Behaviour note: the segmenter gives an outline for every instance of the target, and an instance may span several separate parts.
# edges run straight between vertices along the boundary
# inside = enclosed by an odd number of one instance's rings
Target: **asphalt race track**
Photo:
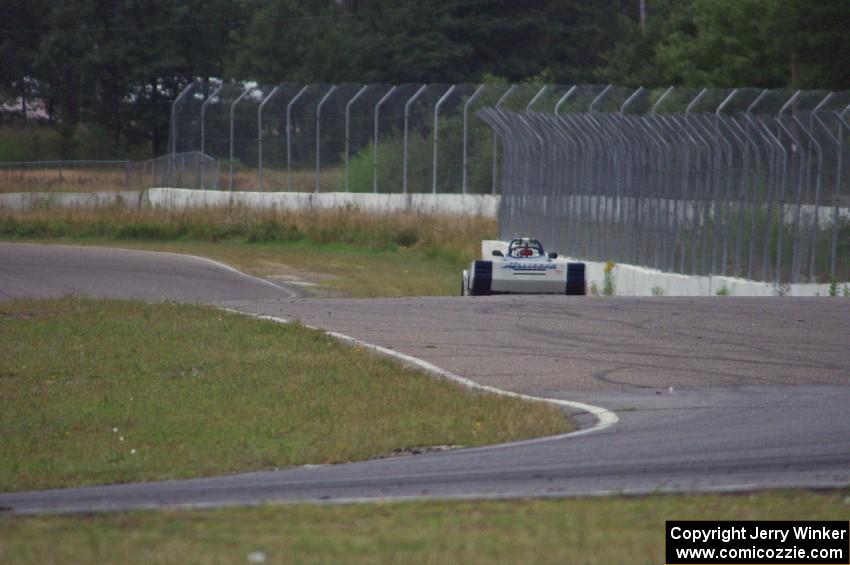
[[[722,491],[789,486],[825,487],[850,485],[850,300],[839,298],[662,298],[503,297],[342,300],[302,299],[296,290],[253,278],[204,259],[136,251],[0,243],[0,298],[57,296],[66,294],[207,302],[252,313],[295,319],[416,357],[479,383],[521,393],[584,402],[617,412],[618,424],[591,434],[339,465],[311,466],[202,479],[0,494],[0,512],[67,512],[185,505],[198,506],[301,500],[338,501],[417,497],[526,497],[681,491]],[[588,414],[576,414],[577,421],[590,427],[596,420]]]

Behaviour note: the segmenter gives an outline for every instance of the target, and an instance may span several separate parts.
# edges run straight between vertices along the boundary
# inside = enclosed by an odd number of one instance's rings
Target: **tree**
[[[46,10],[45,0],[34,0],[30,2],[17,2],[3,8],[3,22],[0,26],[0,82],[0,104],[7,98],[23,98],[25,106],[27,97],[36,94],[33,90],[37,85],[33,82],[36,51],[41,40],[42,15]]]
[[[10,13],[22,32],[3,32],[4,64],[0,73],[0,89],[19,96],[22,84],[36,85],[40,95],[48,99],[56,109],[62,156],[68,158],[77,157],[80,141],[78,126],[82,122],[88,139],[98,141],[85,152],[97,156],[126,155],[128,145],[150,141],[154,155],[164,153],[167,138],[170,103],[185,85],[197,78],[221,76],[226,55],[230,51],[229,30],[244,23],[243,4],[229,0],[188,0],[178,3],[154,0],[79,0],[58,3],[35,0],[29,10],[24,3],[16,3]]]
[[[820,0],[816,2],[801,0],[690,0],[686,2],[671,0],[650,0],[646,27],[643,31],[634,18],[620,18],[621,38],[606,56],[606,65],[597,71],[597,76],[611,82],[629,85],[659,86],[667,84],[695,87],[738,87],[743,86],[845,89],[850,87],[847,69],[850,64],[850,48],[844,37],[850,22],[850,13],[846,0]]]
[[[775,32],[777,37],[781,38],[780,55],[785,62],[789,73],[789,85],[799,88],[821,88],[833,90],[850,90],[850,44],[847,40],[847,31],[850,27],[850,6],[846,0],[822,0],[815,2],[800,0],[786,0],[777,2]]]
[[[787,74],[781,54],[780,40],[774,32],[776,21],[776,0],[693,0],[690,6],[692,25],[675,31],[661,42],[656,52],[656,59],[663,71],[662,75],[669,83],[695,87],[735,87],[744,85],[771,88],[780,87],[787,83]]]

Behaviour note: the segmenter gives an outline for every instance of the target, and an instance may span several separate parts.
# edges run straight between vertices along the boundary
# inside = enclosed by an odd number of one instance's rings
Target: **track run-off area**
[[[0,243],[0,298],[46,298],[67,295],[208,303],[250,314],[293,320],[359,340],[485,387],[604,408],[617,416],[599,431],[501,445],[335,465],[323,465],[197,479],[0,494],[0,508],[11,513],[96,511],[171,506],[210,506],[285,501],[331,502],[417,498],[533,497],[692,491],[732,491],[780,487],[829,487],[850,485],[850,300],[843,298],[738,298],[734,297],[666,298],[531,296],[334,299],[305,298],[300,290],[248,276],[209,260],[181,255],[99,248]],[[585,430],[599,425],[599,416],[575,407],[573,417]]]

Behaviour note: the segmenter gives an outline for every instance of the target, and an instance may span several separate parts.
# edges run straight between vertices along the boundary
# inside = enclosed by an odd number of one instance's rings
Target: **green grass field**
[[[389,503],[335,506],[292,505],[188,511],[141,512],[74,516],[0,518],[0,563],[244,563],[263,556],[268,563],[505,563],[664,564],[664,520],[846,520],[850,511],[850,491],[815,492],[795,491],[734,495],[685,495],[544,500]]]
[[[408,447],[443,445],[472,446],[564,432],[571,426],[558,409],[548,405],[475,392],[401,367],[398,362],[347,346],[315,330],[254,319],[201,306],[65,298],[45,301],[0,301],[0,490],[6,491],[211,475],[312,463],[334,463],[375,457]]]

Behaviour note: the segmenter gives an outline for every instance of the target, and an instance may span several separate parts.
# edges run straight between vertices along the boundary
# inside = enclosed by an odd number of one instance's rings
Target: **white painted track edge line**
[[[266,279],[247,274],[229,265],[209,258],[195,255],[166,252],[164,252],[173,255],[194,258],[217,266],[225,269],[246,278],[249,278],[264,284],[286,292],[290,298],[300,298],[299,294],[289,288],[280,285]]]
[[[539,397],[505,390],[479,383],[446,370],[420,358],[367,342],[351,336],[305,324],[305,327],[322,332],[341,341],[368,349],[380,354],[395,358],[427,372],[474,390],[531,401],[543,402],[588,413],[595,417],[597,421],[595,425],[563,434],[486,446],[472,448],[468,450],[488,450],[560,440],[566,438],[572,438],[602,431],[616,424],[620,420],[616,413],[605,408],[581,402],[545,397]],[[283,324],[291,324],[290,320],[274,316],[246,312],[231,308],[222,308],[226,311]]]

